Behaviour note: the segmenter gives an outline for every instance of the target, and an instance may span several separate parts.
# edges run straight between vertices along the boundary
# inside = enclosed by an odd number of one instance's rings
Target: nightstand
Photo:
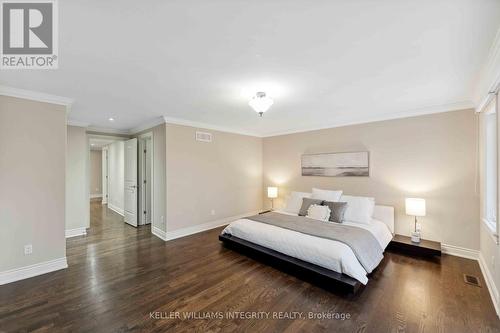
[[[432,256],[441,256],[441,243],[422,239],[420,243],[413,243],[410,237],[396,234],[386,249],[393,251],[411,255],[431,257]]]

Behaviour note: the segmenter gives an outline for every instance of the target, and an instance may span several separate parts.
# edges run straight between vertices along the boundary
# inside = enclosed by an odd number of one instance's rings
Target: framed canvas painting
[[[338,177],[369,177],[369,152],[344,152],[342,153],[303,154],[301,162],[302,170],[302,176],[315,176]]]

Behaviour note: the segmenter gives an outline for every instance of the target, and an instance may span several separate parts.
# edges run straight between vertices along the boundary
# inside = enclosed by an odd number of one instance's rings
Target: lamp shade
[[[278,188],[276,187],[267,187],[267,194],[268,198],[277,198],[278,196]]]
[[[258,113],[262,116],[262,114],[268,110],[273,104],[273,100],[267,96],[264,92],[259,92],[249,101],[249,105]]]
[[[406,210],[406,215],[415,216],[425,216],[426,214],[426,204],[425,199],[417,198],[406,198],[405,202]]]

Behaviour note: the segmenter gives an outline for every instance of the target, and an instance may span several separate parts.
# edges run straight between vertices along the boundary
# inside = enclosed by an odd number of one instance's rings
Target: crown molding
[[[306,132],[339,127],[353,125],[362,124],[381,121],[407,118],[432,114],[471,109],[475,109],[475,105],[471,100],[430,106],[421,108],[378,115],[370,117],[346,118],[339,120],[337,119],[330,122],[324,122],[319,126],[313,126],[269,133],[258,133],[217,126],[209,124],[165,116],[164,117],[166,123],[181,125],[205,129],[209,129],[218,131],[264,138],[283,135]]]
[[[319,130],[354,125],[376,122],[381,121],[399,119],[425,115],[470,109],[474,109],[474,104],[470,101],[459,102],[430,106],[422,108],[379,115],[371,116],[373,117],[353,118],[348,118],[339,120],[335,120],[331,122],[323,122],[322,125],[295,129],[284,131],[274,132],[261,135],[261,137],[271,137]]]
[[[153,120],[146,122],[136,127],[127,130],[108,128],[90,126],[90,124],[86,124],[86,126],[80,126],[83,127],[87,127],[87,132],[94,132],[110,134],[133,135],[138,133],[152,128],[165,122],[164,117],[158,117]],[[86,123],[81,123],[84,124]]]
[[[173,124],[193,127],[202,129],[206,129],[242,135],[258,137],[262,137],[260,134],[253,132],[237,129],[226,127],[200,122],[193,121],[179,118],[163,116],[165,123],[169,124]]]
[[[128,139],[128,137],[120,136],[122,135],[107,134],[105,133],[101,134],[97,134],[87,133],[87,136],[89,140],[92,139],[111,139],[114,141],[124,141]]]
[[[87,128],[87,132],[92,132],[103,133],[114,134],[129,135],[131,134],[129,130],[122,130],[118,129],[106,128],[90,126],[88,127]]]
[[[11,97],[24,99],[53,104],[62,105],[67,107],[67,112],[69,112],[74,101],[73,99],[65,97],[54,95],[28,90],[21,89],[2,85],[0,85],[0,95]]]
[[[129,130],[129,134],[136,134],[145,130],[150,129],[161,124],[165,123],[165,121],[164,117],[159,117],[147,122],[145,122],[142,124]]]
[[[69,126],[82,127],[86,128],[90,125],[89,123],[77,121],[67,119],[67,125]]]
[[[486,92],[486,98],[483,97],[482,104],[475,104],[471,101],[467,101],[431,106],[407,111],[384,114],[370,117],[337,119],[331,122],[323,123],[319,126],[315,126],[268,133],[260,133],[222,126],[173,117],[165,116],[159,117],[133,128],[126,130],[90,126],[89,123],[71,120],[66,121],[69,126],[85,127],[88,132],[125,135],[132,135],[154,127],[163,123],[174,124],[249,136],[258,137],[269,137],[339,127],[394,119],[405,118],[423,115],[474,108],[479,105],[477,109],[487,104],[492,95],[488,93],[489,89],[497,89],[500,85],[500,30],[491,49],[488,64],[485,68],[496,69],[496,75]],[[67,113],[70,111],[74,100],[69,98],[0,85],[0,95],[31,100],[66,106]]]
[[[500,29],[499,29],[491,46],[485,63],[481,70],[477,84],[474,93],[474,99],[478,112],[482,111],[483,108],[488,105],[493,95],[489,92],[497,92],[500,88]]]

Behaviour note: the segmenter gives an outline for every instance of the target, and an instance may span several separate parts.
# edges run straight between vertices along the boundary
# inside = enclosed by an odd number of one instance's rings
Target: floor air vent
[[[474,276],[466,274],[464,274],[464,281],[465,283],[479,287],[481,287],[481,286],[480,282],[478,278]]]

